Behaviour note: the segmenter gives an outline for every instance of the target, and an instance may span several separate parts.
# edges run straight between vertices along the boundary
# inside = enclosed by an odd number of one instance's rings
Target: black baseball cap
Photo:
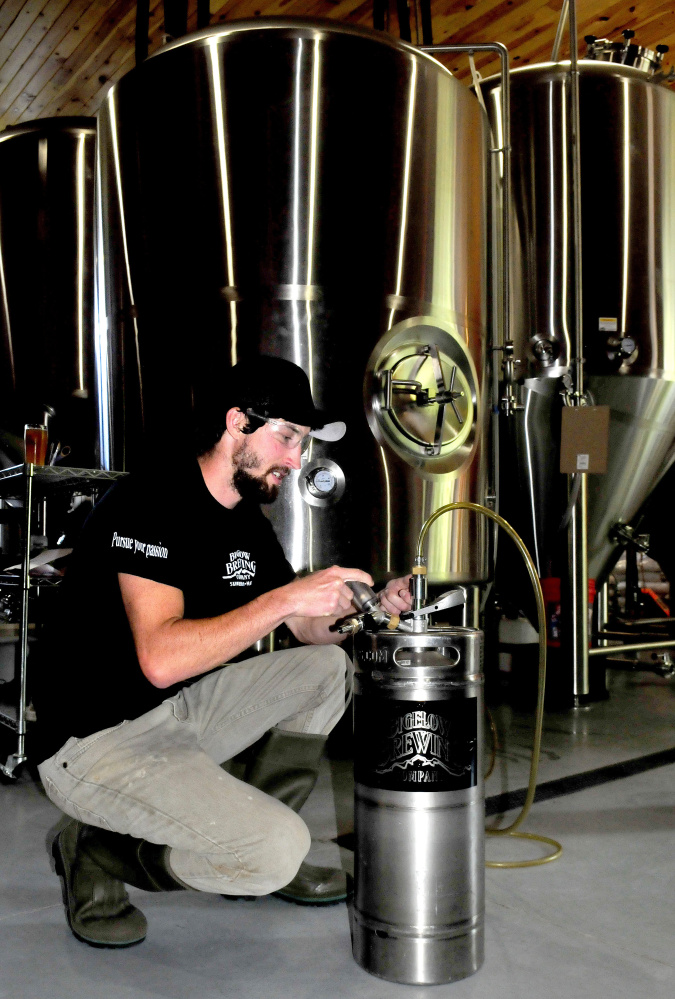
[[[263,355],[239,362],[228,371],[226,400],[229,407],[236,406],[245,412],[249,409],[261,417],[280,419],[310,428],[310,436],[326,441],[339,441],[346,433],[346,425],[315,406],[308,377],[304,370],[292,362],[282,358]]]

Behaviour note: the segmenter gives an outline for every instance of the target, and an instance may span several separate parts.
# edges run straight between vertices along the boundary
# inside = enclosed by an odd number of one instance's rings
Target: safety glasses
[[[300,445],[301,451],[305,451],[310,442],[310,434],[305,434],[302,429],[290,423],[283,421],[262,416],[250,409],[246,409],[246,414],[252,416],[268,425],[272,436],[285,447],[289,449],[294,449]]]

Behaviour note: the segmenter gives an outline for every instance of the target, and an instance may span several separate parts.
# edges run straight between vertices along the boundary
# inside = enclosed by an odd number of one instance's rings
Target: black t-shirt
[[[34,695],[41,734],[41,757],[53,754],[71,735],[82,737],[144,713],[178,691],[185,683],[166,689],[156,688],[146,679],[139,666],[118,583],[117,573],[127,573],[176,587],[184,594],[184,618],[196,619],[217,616],[295,578],[270,524],[256,505],[242,501],[230,511],[215,500],[206,487],[197,461],[187,467],[173,469],[161,480],[132,476],[115,485],[96,507],[84,527],[59,591],[58,612],[48,627],[38,657]]]

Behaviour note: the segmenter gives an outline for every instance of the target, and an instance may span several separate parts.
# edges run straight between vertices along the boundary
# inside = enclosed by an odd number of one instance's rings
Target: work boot
[[[169,865],[168,856],[170,848],[164,845],[157,845],[141,839],[91,826],[84,826],[81,835],[81,849],[101,868],[113,877],[149,892],[160,892],[185,890],[189,887],[174,874]]]
[[[275,728],[268,733],[261,747],[256,753],[245,775],[246,782],[282,802],[298,813],[316,784],[326,738],[322,735],[290,732]],[[303,862],[293,880],[283,888],[273,893],[277,897],[303,905],[329,905],[343,901],[348,897],[347,876],[341,869],[322,867]]]
[[[76,939],[95,947],[119,948],[130,946],[144,941],[147,931],[147,922],[142,912],[131,904],[123,883],[96,864],[82,848],[81,841],[82,831],[88,827],[72,819],[55,838],[51,847],[57,872],[62,882],[63,898],[68,924]]]

